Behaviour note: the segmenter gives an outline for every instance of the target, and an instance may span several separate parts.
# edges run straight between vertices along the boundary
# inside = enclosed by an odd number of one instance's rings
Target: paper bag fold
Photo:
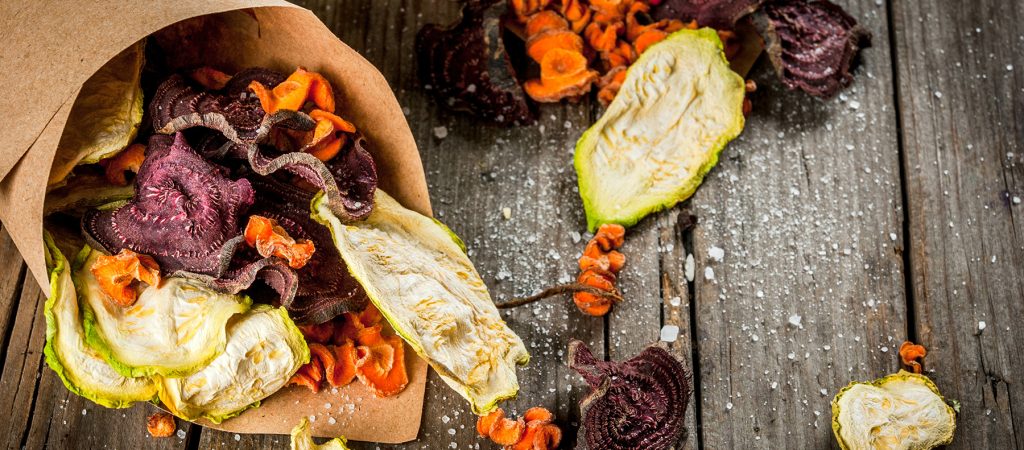
[[[43,256],[43,206],[49,170],[72,106],[82,84],[106,62],[137,41],[159,31],[164,39],[178,37],[179,41],[166,50],[174,68],[209,65],[229,72],[252,66],[265,66],[288,74],[299,65],[321,73],[333,82],[339,96],[339,112],[358,126],[366,136],[378,168],[382,188],[410,209],[431,214],[426,182],[416,145],[399,104],[383,76],[355,51],[340,41],[313,13],[280,0],[177,0],[173,1],[121,0],[55,1],[8,0],[0,3],[0,67],[0,85],[18,97],[0,105],[0,218],[41,287],[49,286]],[[354,439],[393,443],[415,439],[419,426],[427,365],[414,356],[408,364],[411,385],[401,395],[387,399],[360,397],[351,414],[361,414],[358,420],[342,420],[341,412],[335,414],[337,424],[313,423],[314,433],[323,437],[347,433]],[[323,412],[325,403],[332,403],[330,392],[317,395],[291,389],[267,400],[265,406],[223,423],[218,427],[239,432],[287,433],[301,417]]]

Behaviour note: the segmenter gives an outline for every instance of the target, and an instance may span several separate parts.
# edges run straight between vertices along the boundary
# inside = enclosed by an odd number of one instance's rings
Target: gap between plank
[[[685,272],[682,277],[686,284],[689,305],[688,309],[689,321],[692,388],[694,399],[696,429],[694,434],[697,440],[696,449],[704,450],[703,423],[701,393],[702,392],[700,362],[698,349],[697,326],[696,296],[695,284],[686,278]],[[691,255],[693,250],[693,234],[697,223],[682,231],[681,238],[686,255]],[[675,226],[679,226],[677,221]]]
[[[896,133],[900,181],[903,241],[903,246],[901,254],[903,266],[902,272],[903,276],[906,311],[906,339],[915,342],[919,342],[919,338],[916,323],[914,285],[914,281],[912,273],[911,248],[910,208],[906,158],[904,146],[904,131],[902,121],[902,114],[898,62],[896,33],[894,15],[893,0],[887,0],[886,5],[888,36],[891,64],[893,91],[893,100],[897,133]]]
[[[190,423],[189,430],[186,437],[185,444],[185,450],[198,450],[200,445],[201,439],[201,435],[204,428],[200,425],[194,423]]]
[[[5,332],[0,341],[0,370],[1,374],[5,367],[8,350],[13,333],[13,329],[18,313],[17,304],[24,288],[24,281],[27,271],[24,263],[20,263],[21,267],[18,273],[15,288],[9,300],[11,311],[4,328]]]

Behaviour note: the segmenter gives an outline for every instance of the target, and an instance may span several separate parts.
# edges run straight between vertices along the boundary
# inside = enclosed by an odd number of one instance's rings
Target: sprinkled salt
[[[986,322],[984,321],[979,321],[978,324],[978,328],[979,332],[984,330],[987,326]]]
[[[788,322],[791,326],[795,327],[802,328],[802,316],[801,316],[797,314],[793,314],[788,318]]]
[[[774,380],[771,384],[771,389],[773,389],[773,390],[778,388],[778,382],[774,382]]]
[[[502,214],[505,220],[509,220],[511,217],[512,213],[511,208],[507,207],[503,207],[502,210]]]
[[[446,424],[451,420],[449,416],[445,415],[444,414],[441,418],[442,422]]]
[[[180,439],[185,439],[186,437],[186,432],[182,429],[178,429],[176,432],[176,436]]]
[[[1020,204],[1022,200],[1021,199],[1019,196],[1015,196],[1012,198],[1012,202],[1015,204]]]
[[[756,297],[758,298],[762,298],[764,297],[764,293],[763,290],[758,290],[756,293]]]
[[[943,95],[940,91],[936,91],[935,90],[934,95],[937,99],[941,99]]]
[[[674,342],[677,340],[679,332],[679,327],[674,325],[666,325],[662,327],[660,334],[660,340],[666,342]]]
[[[686,279],[690,282],[693,282],[695,274],[695,263],[692,254],[688,254],[684,264],[684,270]]]
[[[81,414],[84,416],[87,415],[87,410],[85,409],[83,409]]]
[[[233,437],[236,442],[240,441],[241,440],[241,436],[240,435],[236,433]]]
[[[787,358],[791,360],[795,360],[796,356],[794,352],[790,352],[787,356]]]
[[[704,275],[705,279],[710,280],[714,280],[715,276],[714,271],[712,267],[706,267],[704,273]]]
[[[328,419],[328,423],[332,425],[336,424],[337,422],[337,420],[333,417],[329,417]]]
[[[897,234],[895,233],[890,233],[889,236],[891,241],[896,241],[897,239]]]
[[[820,389],[821,396],[827,396],[828,393],[826,389],[824,388]]]
[[[433,127],[433,133],[436,138],[440,139],[444,139],[447,137],[448,133],[448,129],[444,126]]]
[[[708,256],[717,262],[721,262],[725,255],[725,250],[716,246],[711,246],[708,251]]]
[[[726,405],[725,404],[727,410],[731,410],[733,407],[733,403],[731,402],[727,402]]]
[[[449,428],[448,430],[448,434],[454,436],[456,434],[456,430],[453,428]]]

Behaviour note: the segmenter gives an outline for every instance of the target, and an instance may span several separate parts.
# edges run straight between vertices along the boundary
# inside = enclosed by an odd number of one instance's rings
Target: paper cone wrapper
[[[291,73],[298,65],[323,74],[333,83],[339,98],[339,113],[351,121],[365,134],[376,162],[382,188],[409,208],[430,215],[430,204],[423,170],[415,142],[399,105],[383,76],[355,51],[340,41],[313,13],[280,0],[177,0],[173,1],[127,0],[56,1],[6,0],[0,3],[0,28],[5,36],[0,51],[0,85],[15,96],[0,104],[0,219],[21,253],[35,279],[48,291],[48,281],[43,255],[43,211],[48,175],[72,106],[83,83],[104,64],[130,45],[156,32],[179,39],[169,56],[174,67],[212,66],[229,72],[256,65]],[[304,388],[288,387],[265,400],[262,406],[218,425],[208,425],[233,432],[286,434],[305,416],[317,415],[318,419],[312,423],[314,434],[326,437],[345,435],[348,439],[393,443],[416,439],[421,418],[427,364],[407,351],[410,384],[401,395],[379,400],[357,382],[332,394],[330,387],[315,395]]]

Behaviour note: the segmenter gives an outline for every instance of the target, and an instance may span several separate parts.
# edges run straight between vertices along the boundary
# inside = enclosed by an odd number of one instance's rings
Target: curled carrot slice
[[[262,107],[268,114],[283,110],[300,111],[307,101],[311,101],[320,109],[333,113],[335,109],[335,101],[332,87],[328,81],[319,73],[307,71],[299,66],[285,81],[270,89],[256,81],[252,81],[249,86],[259,99]]]
[[[541,62],[541,80],[528,80],[524,86],[525,90],[530,97],[539,102],[555,102],[565,98],[574,98],[589,92],[593,83],[597,80],[597,72],[587,69],[587,59],[579,52],[558,48],[554,48],[547,52]]]
[[[923,359],[927,354],[927,350],[923,345],[915,344],[909,341],[904,341],[900,347],[899,352],[900,359],[903,366],[910,368],[913,373],[922,373],[923,367],[922,365]]]
[[[501,445],[509,446],[517,444],[522,440],[526,425],[523,419],[514,420],[507,418],[503,418],[493,423],[489,433],[490,439],[495,443]]]
[[[525,30],[527,36],[533,36],[545,31],[554,30],[569,30],[569,24],[565,17],[554,11],[549,10],[539,12],[531,16],[526,23]]]
[[[486,415],[479,417],[476,425],[476,429],[480,437],[489,437],[491,428],[499,421],[505,417],[504,411],[500,408],[497,409]]]
[[[544,56],[549,52],[556,49],[565,50],[582,55],[583,47],[583,40],[579,35],[569,30],[550,30],[529,37],[526,44],[526,50],[528,55],[535,61],[543,65]]]
[[[602,224],[599,228],[593,239],[603,251],[607,251],[620,248],[624,243],[625,233],[625,229],[622,225],[616,224]]]
[[[315,381],[307,375],[303,373],[301,367],[300,370],[290,378],[286,385],[289,386],[296,385],[300,386],[304,386],[311,390],[312,392],[317,393],[320,389],[320,385],[319,381]]]
[[[528,423],[536,422],[551,423],[553,420],[553,414],[545,408],[541,407],[533,407],[524,412],[523,419]]]
[[[97,258],[90,270],[108,299],[118,306],[125,307],[133,305],[138,297],[136,281],[140,281],[150,286],[158,286],[160,282],[159,266],[154,259],[146,255],[138,254],[128,249],[124,249],[114,256],[102,255]]]
[[[111,183],[120,186],[127,186],[128,183],[125,172],[138,173],[139,169],[144,161],[146,146],[139,143],[131,145],[116,155],[106,160],[105,173],[105,178]]]
[[[253,214],[249,219],[244,234],[246,242],[253,247],[264,257],[276,256],[286,260],[291,268],[298,269],[304,267],[315,251],[315,247],[312,241],[304,240],[297,241],[291,238],[285,230],[278,224],[276,220]]]
[[[312,342],[324,344],[330,342],[333,336],[336,326],[331,322],[326,322],[321,324],[305,325],[299,326],[300,330],[307,342]]]
[[[332,347],[336,361],[332,371],[326,371],[326,377],[329,384],[333,387],[340,387],[350,384],[356,377],[356,366],[357,354],[355,346],[352,341],[347,341],[341,345]]]
[[[398,336],[381,337],[380,333],[375,333],[377,341],[356,347],[357,356],[356,363],[356,376],[366,385],[371,388],[377,397],[386,397],[400,393],[409,384],[404,359],[404,344]]]
[[[633,43],[637,53],[642,53],[652,45],[665,39],[669,35],[665,32],[657,29],[652,29],[645,32],[639,36],[637,38]]]

